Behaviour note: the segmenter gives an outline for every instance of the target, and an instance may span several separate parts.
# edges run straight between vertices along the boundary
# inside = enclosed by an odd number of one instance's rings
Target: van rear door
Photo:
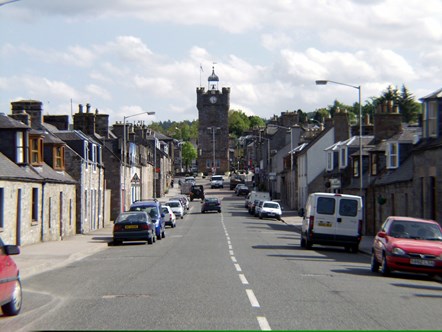
[[[362,203],[360,199],[353,197],[338,196],[337,199],[336,224],[335,232],[337,241],[345,241],[352,237],[356,237],[360,235],[361,228],[362,210]]]
[[[325,240],[334,240],[335,236],[336,220],[336,198],[333,196],[319,196],[319,194],[316,198],[316,209],[313,209],[315,218],[314,223],[314,231],[318,239]]]

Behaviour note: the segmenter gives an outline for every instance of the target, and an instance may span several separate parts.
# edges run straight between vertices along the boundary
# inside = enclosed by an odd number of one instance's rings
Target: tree
[[[197,158],[197,151],[195,147],[189,142],[184,142],[182,146],[182,159],[186,167],[186,169],[189,169],[189,165],[191,164],[193,160]]]
[[[418,122],[419,116],[421,113],[421,104],[415,101],[414,97],[404,85],[402,85],[400,96],[398,103],[399,108],[403,118],[403,121],[409,123],[414,123]]]
[[[242,135],[242,133],[250,129],[250,121],[249,119],[242,111],[230,110],[228,114],[228,120],[229,132],[233,134],[234,136],[238,137]]]
[[[255,116],[249,116],[250,128],[263,127],[265,127],[266,122],[261,118],[259,116],[253,115]]]
[[[402,116],[403,122],[410,123],[414,123],[418,121],[419,116],[421,112],[421,105],[417,102],[416,102],[414,97],[404,85],[402,85],[401,91],[391,85],[389,85],[386,90],[382,92],[381,96],[375,99],[373,103],[377,106],[389,101],[393,102],[393,104],[399,106],[399,111]]]

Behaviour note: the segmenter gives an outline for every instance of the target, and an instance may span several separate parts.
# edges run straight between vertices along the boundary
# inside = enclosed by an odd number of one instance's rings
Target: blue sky
[[[3,113],[10,113],[10,102],[22,99],[42,100],[45,114],[71,114],[71,102],[75,113],[79,104],[91,103],[92,109],[109,114],[111,123],[123,121],[123,117],[146,111],[156,112],[155,116],[146,117],[146,121],[193,120],[197,118],[196,89],[200,84],[206,87],[213,63],[220,80],[219,87],[231,87],[231,109],[238,109],[267,119],[282,112],[300,109],[307,112],[332,104],[335,99],[350,105],[358,100],[358,90],[339,85],[315,86],[315,80],[326,79],[361,86],[363,100],[378,95],[390,85],[401,87],[404,83],[418,99],[442,87],[442,2],[438,0],[415,1],[385,0],[225,0],[220,2],[197,0],[20,0],[0,6],[0,106]]]

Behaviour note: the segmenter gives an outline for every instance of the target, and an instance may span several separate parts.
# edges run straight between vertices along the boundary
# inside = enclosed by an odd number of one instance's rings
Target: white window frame
[[[438,105],[437,101],[430,101],[428,104],[428,110],[427,114],[428,118],[427,117],[428,129],[428,136],[431,137],[437,137],[438,129],[437,117],[438,109]]]
[[[334,152],[332,151],[327,151],[327,158],[326,171],[331,171],[333,170],[334,160]]]
[[[17,131],[16,134],[16,163],[20,164],[25,162],[25,141],[24,132],[22,131]]]
[[[339,168],[343,169],[344,167],[345,169],[348,165],[348,147],[346,146],[341,146],[339,150]]]
[[[399,143],[397,142],[388,142],[387,145],[386,155],[387,163],[387,168],[390,169],[395,169],[399,167]]]

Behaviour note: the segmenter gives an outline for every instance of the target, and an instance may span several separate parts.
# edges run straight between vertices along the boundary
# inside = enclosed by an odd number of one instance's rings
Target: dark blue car
[[[129,211],[143,211],[148,213],[151,218],[153,223],[155,224],[156,238],[160,240],[165,237],[165,225],[164,214],[161,208],[161,203],[156,200],[147,200],[143,201],[137,201],[132,204]]]

